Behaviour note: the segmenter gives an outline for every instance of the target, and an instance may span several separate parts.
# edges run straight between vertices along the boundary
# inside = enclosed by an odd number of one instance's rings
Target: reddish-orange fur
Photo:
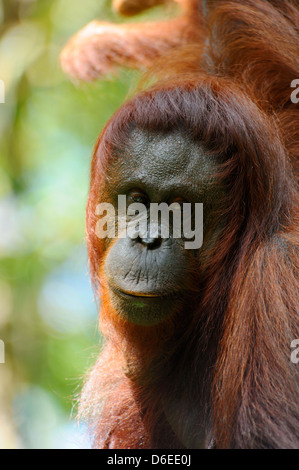
[[[87,233],[92,277],[101,297],[101,328],[107,339],[105,349],[90,375],[81,398],[81,414],[91,422],[95,446],[105,448],[175,448],[192,447],[195,433],[203,425],[207,434],[206,445],[221,448],[243,448],[266,447],[299,448],[299,367],[290,361],[290,342],[299,337],[298,292],[298,197],[296,186],[299,145],[299,106],[290,102],[291,80],[299,78],[298,37],[299,11],[294,2],[247,0],[240,2],[233,0],[217,2],[206,18],[206,43],[202,43],[201,13],[184,16],[183,21],[190,21],[190,44],[181,51],[168,52],[173,40],[186,45],[172,30],[165,32],[167,46],[154,56],[166,54],[153,70],[160,80],[148,90],[141,92],[122,107],[107,125],[97,143],[92,164],[91,189],[87,211]],[[217,175],[229,190],[220,216],[227,219],[226,228],[207,264],[200,305],[191,305],[189,318],[175,317],[156,327],[142,327],[126,323],[112,308],[102,267],[105,256],[104,247],[95,234],[95,207],[101,199],[101,185],[113,151],[128,136],[128,124],[134,122],[138,128],[156,130],[174,128],[181,120],[208,152],[224,155],[226,161]],[[150,51],[155,45],[141,27],[137,41],[145,41]],[[153,55],[140,61],[137,54],[135,65],[152,63]],[[189,426],[190,402],[197,421]],[[135,62],[133,48],[129,48],[128,66]],[[83,61],[81,70],[90,77],[89,64]],[[175,414],[165,406],[166,402],[176,402]]]
[[[183,44],[198,43],[203,40],[203,27],[202,16],[198,14],[198,0],[177,1],[182,4],[182,16],[166,21],[141,23],[114,24],[101,21],[93,21],[76,34],[65,47],[61,55],[61,64],[64,71],[76,80],[92,81],[114,70],[118,66],[125,66],[140,69],[148,68],[158,58],[177,48]],[[127,2],[120,1],[118,6],[122,12],[126,11]],[[138,8],[142,11],[148,2],[141,1]],[[160,3],[169,3],[165,0]]]

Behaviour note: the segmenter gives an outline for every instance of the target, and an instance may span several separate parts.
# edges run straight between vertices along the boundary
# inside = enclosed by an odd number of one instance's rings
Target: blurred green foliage
[[[0,365],[0,448],[15,447],[81,447],[85,445],[70,418],[74,397],[81,385],[81,379],[99,349],[100,342],[97,331],[97,310],[89,280],[85,240],[85,206],[88,194],[90,157],[93,145],[100,130],[137,82],[138,74],[122,70],[118,77],[92,84],[75,86],[60,71],[58,58],[63,45],[70,36],[89,21],[97,17],[107,20],[120,21],[111,11],[110,2],[93,0],[0,0],[0,78],[5,83],[5,104],[0,104],[0,337],[5,342],[6,362]]]

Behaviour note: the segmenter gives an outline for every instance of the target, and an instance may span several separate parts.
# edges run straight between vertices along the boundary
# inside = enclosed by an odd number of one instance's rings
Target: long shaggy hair
[[[299,78],[298,41],[299,11],[293,2],[269,2],[247,0],[241,3],[234,1],[220,2],[207,20],[208,37],[204,46],[196,44],[172,54],[165,67],[159,62],[154,72],[160,80],[149,88],[141,91],[119,109],[106,126],[96,145],[91,169],[91,188],[87,210],[87,235],[92,279],[101,299],[101,328],[106,337],[106,346],[88,379],[81,397],[80,414],[90,422],[95,446],[105,448],[173,448],[192,447],[204,429],[207,447],[230,448],[299,448],[299,366],[290,362],[291,340],[299,338],[298,293],[298,195],[296,185],[296,172],[299,148],[299,107],[290,102],[291,80]],[[204,278],[200,282],[200,303],[190,303],[189,313],[183,318],[177,316],[156,327],[145,327],[128,324],[118,316],[111,305],[103,270],[105,254],[103,244],[95,235],[95,210],[102,197],[101,186],[105,180],[107,168],[134,128],[149,131],[183,130],[211,155],[220,155],[221,161],[216,176],[227,192],[215,217],[225,221],[225,226],[207,263]],[[177,404],[176,411],[161,411],[165,402]],[[176,428],[183,429],[179,437],[175,435]],[[190,419],[190,402],[195,418]]]

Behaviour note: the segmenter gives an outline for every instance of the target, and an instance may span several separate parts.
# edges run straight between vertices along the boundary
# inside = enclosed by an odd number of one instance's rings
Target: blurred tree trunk
[[[11,23],[17,21],[19,18],[19,1],[17,0],[2,0],[4,19],[3,25],[1,29],[2,34],[3,30],[2,29],[6,29],[9,28]]]

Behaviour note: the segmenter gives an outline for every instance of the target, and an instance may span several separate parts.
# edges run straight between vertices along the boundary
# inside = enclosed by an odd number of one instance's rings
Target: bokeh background
[[[0,338],[5,344],[5,363],[0,365],[0,448],[89,448],[86,430],[75,422],[74,399],[81,387],[84,374],[91,366],[100,348],[101,340],[97,328],[97,305],[90,285],[85,240],[85,207],[88,193],[90,156],[97,136],[105,123],[135,86],[139,78],[139,73],[126,70],[93,84],[73,84],[60,70],[58,56],[68,38],[88,22],[96,18],[116,22],[125,21],[112,12],[110,0],[0,0],[0,79],[5,83],[5,103],[0,103]],[[139,20],[162,16],[161,10],[157,10],[140,16]]]

